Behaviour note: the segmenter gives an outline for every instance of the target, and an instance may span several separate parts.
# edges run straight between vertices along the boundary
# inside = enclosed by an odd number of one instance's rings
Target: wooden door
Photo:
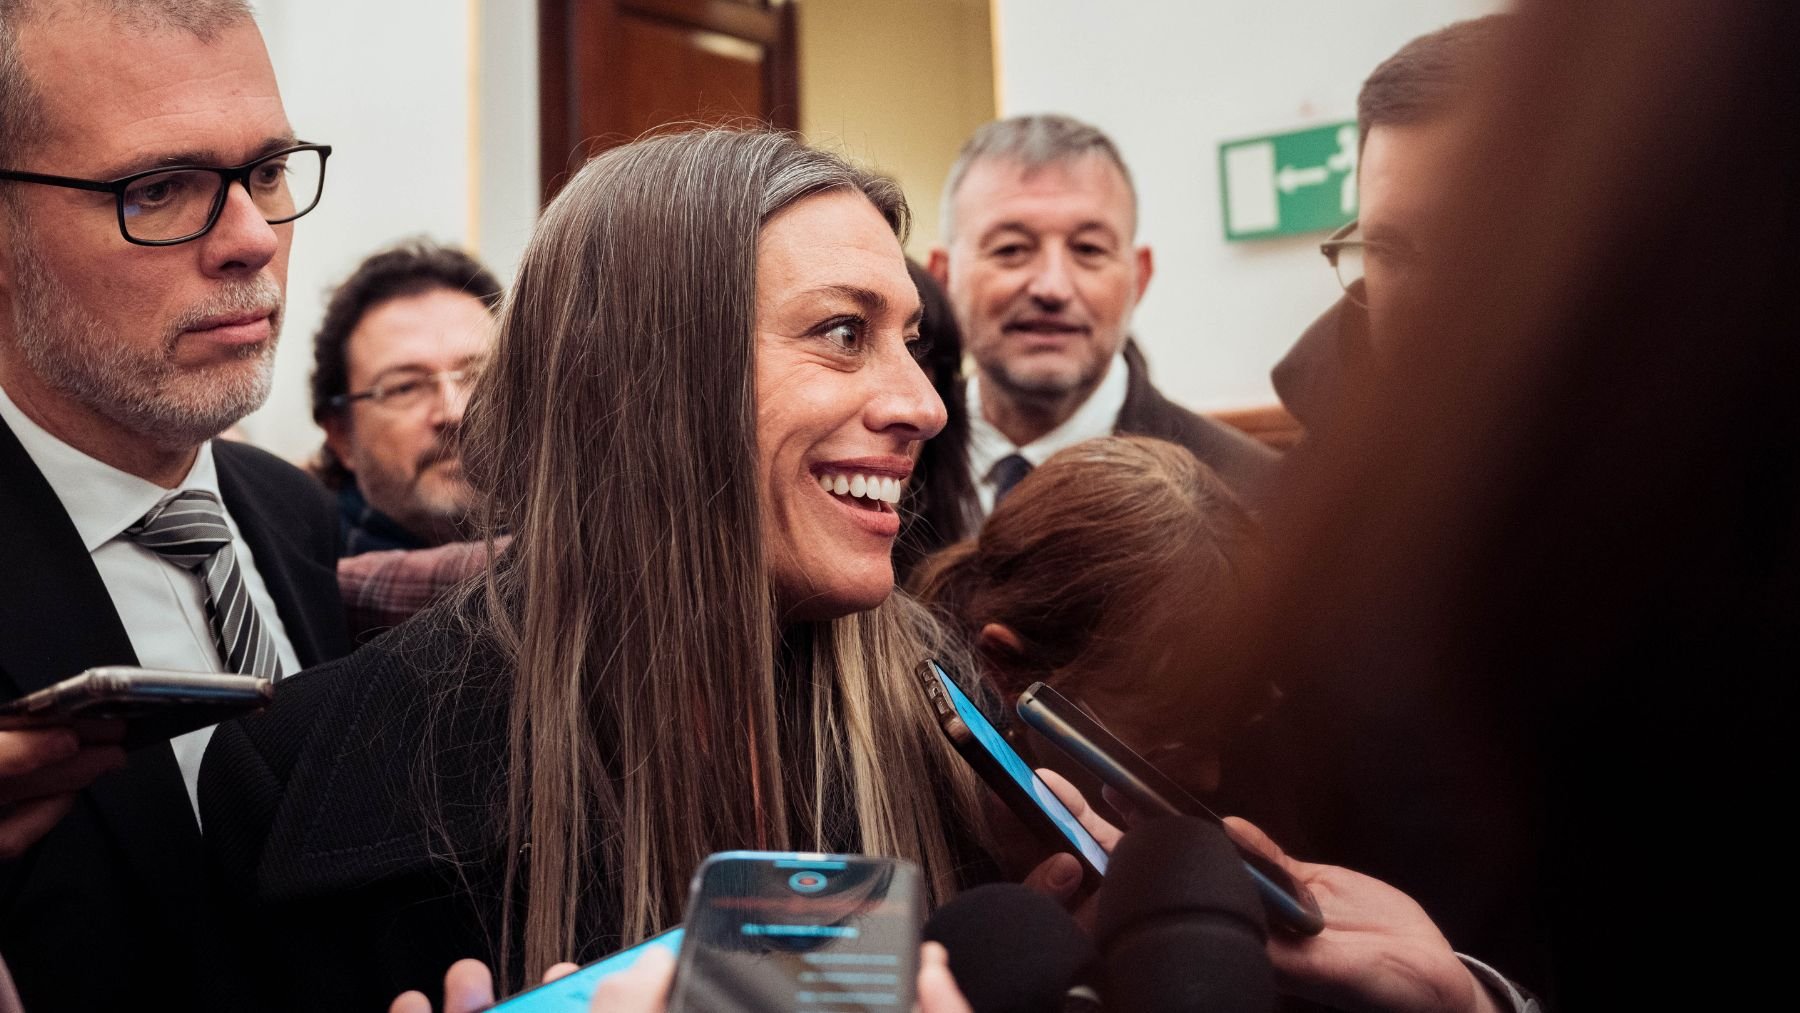
[[[759,121],[778,128],[797,129],[799,121],[794,11],[786,0],[539,0],[540,98],[540,160],[543,195],[546,202],[572,171],[594,154],[670,124],[717,123]]]

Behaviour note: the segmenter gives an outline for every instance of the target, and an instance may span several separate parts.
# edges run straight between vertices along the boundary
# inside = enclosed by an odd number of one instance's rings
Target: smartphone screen
[[[663,949],[673,956],[678,953],[684,931],[677,927],[654,936],[636,945],[603,958],[554,981],[518,994],[489,1008],[496,1013],[588,1013],[594,992],[602,981],[633,966],[643,955],[653,949]]]
[[[967,729],[975,745],[987,755],[1010,782],[1013,795],[1025,799],[1042,813],[1094,873],[1103,876],[1110,856],[1014,749],[967,695],[936,661],[927,661],[928,665],[956,716]],[[994,789],[1007,797],[1008,785],[993,785]],[[977,772],[987,773],[977,764]]]
[[[1031,685],[1017,702],[1017,711],[1023,720],[1069,756],[1146,812],[1199,817],[1221,825],[1244,861],[1271,923],[1303,936],[1319,933],[1325,924],[1314,896],[1277,864],[1236,839],[1217,814],[1117,738],[1099,722],[1053,688],[1041,682]]]
[[[759,852],[726,852],[709,857],[696,875],[686,912],[685,931],[670,1007],[671,1013],[714,1013],[723,1009],[749,1013],[909,1011],[913,1008],[924,907],[919,873],[910,863],[888,858]]]

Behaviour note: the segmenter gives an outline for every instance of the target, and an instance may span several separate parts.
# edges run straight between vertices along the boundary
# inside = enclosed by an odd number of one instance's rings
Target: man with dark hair
[[[492,349],[495,310],[502,290],[494,275],[465,252],[417,240],[370,256],[333,294],[315,342],[315,369],[312,379],[313,415],[327,434],[315,472],[338,493],[344,556],[379,550],[425,548],[464,539],[473,494],[462,474],[458,449],[460,423],[475,371]]]
[[[327,148],[295,139],[260,35],[244,0],[0,0],[0,574],[0,699],[20,696],[104,664],[282,677],[348,650],[332,564],[336,537],[329,500],[304,473],[255,448],[212,438],[263,402],[270,385],[294,221],[318,203]],[[0,733],[0,946],[33,1013],[168,1006],[192,1010],[240,1008],[229,987],[236,952],[212,917],[194,791],[210,728],[125,754],[94,742],[89,728]]]
[[[1388,320],[1405,304],[1409,292],[1416,292],[1431,252],[1421,240],[1424,222],[1442,213],[1442,186],[1453,177],[1452,163],[1465,119],[1456,113],[1467,106],[1467,93],[1509,22],[1509,15],[1500,14],[1456,23],[1414,39],[1377,67],[1364,83],[1358,97],[1359,156],[1358,175],[1359,219],[1327,241],[1324,248],[1346,290],[1346,297],[1313,324],[1273,371],[1272,379],[1283,404],[1309,431],[1319,429],[1348,378],[1364,367]]]
[[[984,515],[1030,469],[1064,446],[1116,432],[1160,437],[1185,446],[1241,494],[1254,499],[1274,459],[1272,453],[1243,434],[1173,404],[1150,384],[1143,356],[1129,337],[1131,315],[1151,279],[1151,248],[1135,244],[1138,206],[1131,176],[1114,143],[1097,129],[1063,115],[1009,117],[982,127],[964,145],[945,183],[943,244],[930,252],[928,269],[947,288],[976,369],[969,383],[970,465]]]

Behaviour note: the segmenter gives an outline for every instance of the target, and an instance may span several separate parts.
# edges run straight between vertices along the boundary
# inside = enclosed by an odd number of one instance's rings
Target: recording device
[[[124,747],[128,750],[162,741],[262,709],[271,701],[275,690],[271,680],[239,675],[152,670],[125,666],[94,667],[72,678],[0,705],[0,731],[63,726],[86,720],[122,720],[125,725]]]
[[[1089,938],[1060,905],[1043,894],[1018,884],[994,883],[966,890],[937,910],[925,924],[924,939],[941,943],[947,950],[951,972],[974,1013],[1068,1013],[1101,1008],[1087,980],[1098,972],[1098,953]]]
[[[1237,852],[1218,824],[1191,816],[1161,817],[1131,830],[1116,846],[1106,888],[1099,896],[1096,939],[1103,956],[1102,992],[1108,1009],[1130,1010],[1134,1013],[1186,1013],[1203,1010],[1224,1013],[1266,1013],[1274,1008],[1276,997],[1259,897]]]
[[[945,735],[973,769],[1047,848],[1072,853],[1082,862],[1086,884],[1093,887],[1106,872],[1109,855],[1008,742],[936,660],[925,660],[917,670]]]
[[[1313,895],[1275,862],[1236,839],[1211,810],[1053,688],[1036,681],[1016,702],[1021,719],[1085,768],[1148,814],[1183,815],[1205,819],[1219,825],[1238,853],[1260,895],[1271,925],[1299,935],[1315,935],[1324,929],[1323,915]]]
[[[680,926],[653,936],[636,945],[604,957],[556,980],[518,994],[489,1008],[490,1013],[588,1013],[594,992],[605,979],[630,969],[650,950],[661,949],[673,956],[678,952],[684,932]]]
[[[788,1013],[795,1010],[829,1010],[835,1013],[890,1013],[914,1008],[924,897],[917,867],[902,860],[876,857],[740,851],[714,854],[696,872],[687,908],[670,1013],[715,1013],[724,1009],[746,1013]]]

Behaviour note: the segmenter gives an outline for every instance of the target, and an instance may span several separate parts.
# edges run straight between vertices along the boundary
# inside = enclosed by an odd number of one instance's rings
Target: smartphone
[[[917,675],[924,684],[941,727],[959,753],[1047,848],[1071,853],[1082,862],[1088,885],[1095,885],[1106,870],[1109,855],[1009,743],[937,661],[921,662]]]
[[[126,730],[123,745],[127,750],[166,740],[262,709],[273,699],[274,687],[270,680],[241,675],[153,670],[124,666],[94,667],[72,678],[0,705],[0,730],[61,726],[92,719],[123,720]]]
[[[925,900],[919,873],[910,862],[881,857],[741,851],[710,855],[694,876],[684,922],[685,931],[669,1006],[670,1013],[786,1013],[797,1010],[842,1013],[889,1013],[913,1009]]]
[[[684,931],[680,926],[651,937],[632,947],[619,951],[587,965],[561,978],[518,994],[489,1008],[492,1013],[588,1013],[592,996],[602,981],[634,966],[642,956],[654,949],[661,949],[674,956],[678,953]]]
[[[1020,696],[1015,707],[1022,720],[1073,759],[1148,813],[1201,817],[1224,826],[1218,815],[1118,739],[1099,722],[1053,688],[1037,681]],[[1313,895],[1277,864],[1240,841],[1225,827],[1226,834],[1240,853],[1255,885],[1271,924],[1298,935],[1315,935],[1324,929],[1324,918]]]

